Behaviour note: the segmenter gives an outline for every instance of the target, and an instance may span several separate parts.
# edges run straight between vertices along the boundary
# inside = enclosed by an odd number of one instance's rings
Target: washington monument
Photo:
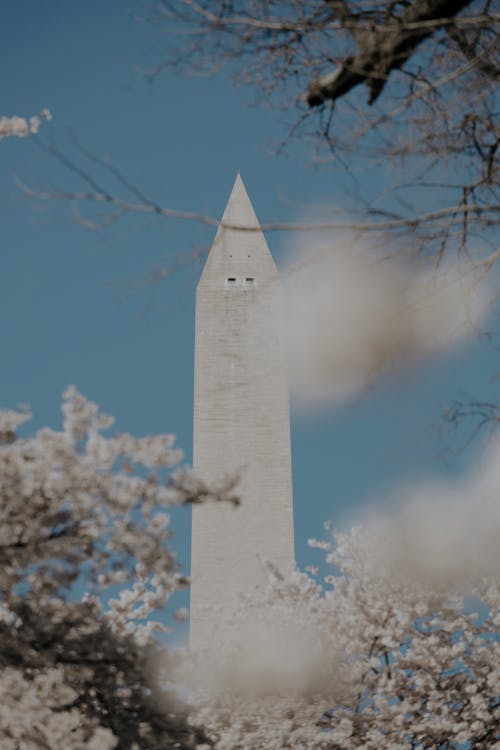
[[[266,577],[262,559],[270,560],[282,573],[289,573],[294,565],[293,518],[290,443],[289,399],[284,336],[284,298],[276,267],[241,179],[238,175],[198,285],[196,295],[196,307],[193,465],[198,475],[209,484],[237,476],[241,504],[237,509],[226,503],[193,506],[192,529],[190,645],[195,649],[207,647],[224,624],[229,610],[241,594],[250,596],[264,586]]]

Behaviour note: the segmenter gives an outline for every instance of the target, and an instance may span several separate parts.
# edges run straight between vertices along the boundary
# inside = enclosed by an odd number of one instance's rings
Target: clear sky
[[[59,426],[60,393],[70,382],[117,419],[117,428],[137,434],[175,432],[189,462],[191,457],[192,421],[194,292],[202,261],[192,263],[159,284],[145,279],[145,275],[193,250],[210,246],[213,229],[184,222],[132,217],[98,234],[75,222],[70,204],[34,203],[20,196],[12,176],[39,188],[79,189],[82,185],[39,148],[33,138],[0,140],[0,210],[2,249],[0,281],[1,333],[0,406],[9,407],[28,402],[35,414],[35,425]],[[0,33],[3,64],[0,68],[1,115],[32,116],[48,106],[54,118],[40,133],[84,164],[73,143],[76,138],[92,154],[111,159],[128,177],[162,205],[221,216],[236,173],[240,170],[260,220],[296,219],[298,204],[321,202],[342,206],[343,196],[337,173],[313,166],[307,143],[297,145],[289,156],[273,156],[270,147],[284,137],[283,116],[264,106],[252,107],[252,92],[234,88],[226,77],[188,79],[166,73],[151,86],[137,71],[158,59],[158,48],[168,40],[152,33],[151,27],[133,18],[147,9],[147,1],[3,0]],[[421,365],[417,371],[387,379],[354,404],[312,415],[293,413],[292,440],[297,559],[300,567],[317,560],[317,552],[306,547],[307,537],[321,534],[323,520],[330,518],[341,527],[365,505],[385,496],[390,489],[430,476],[452,477],[466,468],[477,448],[446,461],[436,433],[440,413],[451,398],[491,396],[494,353],[487,347],[475,343]],[[184,511],[175,514],[176,544],[182,562],[189,563],[189,514]],[[267,240],[279,264],[292,242],[291,236],[272,234]]]

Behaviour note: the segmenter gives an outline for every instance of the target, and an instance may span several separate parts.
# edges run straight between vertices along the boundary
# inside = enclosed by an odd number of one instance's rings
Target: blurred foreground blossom
[[[366,554],[371,556],[380,575],[392,578],[409,578],[443,592],[457,586],[463,590],[474,586],[482,578],[490,577],[500,581],[500,439],[493,439],[473,472],[464,478],[448,483],[434,481],[406,488],[404,504],[398,497],[391,498],[385,507],[365,518],[364,523],[372,531],[366,541]]]
[[[410,364],[420,358],[456,343],[477,329],[486,308],[486,296],[471,268],[464,263],[422,271],[397,261],[354,251],[350,246],[333,250],[328,248],[300,253],[290,265],[285,276],[289,302],[288,331],[289,355],[292,387],[301,402],[307,404],[341,401],[352,397],[370,385],[375,378],[393,369]]]

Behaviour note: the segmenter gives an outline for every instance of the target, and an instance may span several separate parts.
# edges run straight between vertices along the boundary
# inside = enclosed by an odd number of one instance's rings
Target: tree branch
[[[460,29],[455,26],[447,29],[448,36],[456,43],[460,50],[468,60],[474,61],[477,68],[483,73],[495,81],[500,81],[500,68],[496,67],[489,59],[481,57],[476,50],[473,45],[468,42],[466,34]]]
[[[355,36],[358,47],[358,54],[348,57],[340,68],[312,82],[306,95],[306,101],[310,107],[319,106],[327,100],[335,101],[346,94],[360,83],[366,82],[370,90],[369,104],[373,103],[381,93],[392,70],[400,69],[421,43],[438,29],[449,25],[453,17],[470,4],[471,0],[416,0],[399,16],[393,16],[387,23],[377,27],[373,24],[366,25],[363,34],[359,30]]]
[[[500,204],[482,205],[477,203],[469,204],[465,209],[463,204],[455,205],[413,216],[396,218],[385,221],[347,222],[338,221],[302,222],[262,222],[257,228],[227,223],[220,223],[218,219],[205,214],[162,207],[156,204],[132,202],[107,193],[87,191],[77,192],[55,191],[40,191],[32,189],[16,177],[16,182],[26,196],[40,200],[54,200],[79,201],[111,204],[128,212],[154,214],[170,218],[190,221],[216,227],[221,226],[227,229],[252,232],[259,231],[319,231],[333,229],[360,231],[383,231],[401,228],[415,229],[418,225],[426,223],[435,223],[445,219],[447,226],[462,225],[464,212],[483,217],[488,226],[499,223]]]

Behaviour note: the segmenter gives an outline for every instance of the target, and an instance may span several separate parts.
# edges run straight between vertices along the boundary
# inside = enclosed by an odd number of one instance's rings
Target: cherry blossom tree
[[[414,750],[500,747],[500,561],[498,557],[498,445],[489,464],[459,492],[414,500],[408,509],[310,544],[324,552],[331,570],[320,584],[316,568],[285,579],[269,565],[269,589],[227,616],[228,629],[220,632],[205,654],[173,654],[154,638],[155,631],[166,629],[159,612],[175,591],[187,584],[169,547],[168,506],[210,500],[237,503],[233,482],[211,490],[188,470],[171,471],[182,459],[171,434],[138,439],[128,434],[104,435],[114,421],[71,387],[63,395],[63,430],[42,429],[32,436],[23,436],[30,415],[22,411],[3,411],[0,418],[1,565],[0,570],[0,748],[91,750],[214,747],[219,750],[392,748]],[[191,698],[189,707],[179,702],[180,689]]]
[[[325,540],[309,540],[322,556],[323,581],[315,567],[286,579],[269,566],[269,588],[259,601],[242,601],[240,610],[228,615],[234,630],[219,635],[220,643],[212,643],[209,653],[192,655],[179,676],[191,692],[195,720],[201,723],[219,750],[306,748],[314,750],[351,750],[355,748],[403,750],[459,750],[500,748],[500,560],[497,542],[500,526],[498,503],[500,444],[496,444],[483,464],[467,480],[453,486],[432,484],[406,496],[400,507],[391,507],[344,533],[328,529]]]
[[[352,750],[356,748],[402,750],[458,750],[465,747],[489,750],[500,747],[500,580],[483,578],[474,588],[474,603],[481,613],[465,608],[463,591],[436,591],[416,582],[386,575],[373,565],[369,535],[358,528],[346,534],[335,533],[332,546],[326,544],[328,561],[334,567],[323,588],[308,575],[297,573],[287,582],[276,575],[260,607],[251,607],[253,628],[245,631],[245,642],[235,645],[224,663],[210,661],[205,692],[201,691],[199,671],[208,666],[202,660],[195,663],[196,680],[192,678],[196,720],[202,723],[218,750],[271,749]],[[248,623],[248,612],[235,620],[235,624]]]
[[[167,542],[170,538],[168,506],[216,498],[238,503],[230,484],[212,493],[187,469],[167,474],[183,458],[171,435],[137,438],[125,433],[105,438],[103,431],[110,428],[114,420],[70,386],[63,395],[63,430],[44,428],[31,437],[18,437],[18,431],[31,415],[17,411],[0,411],[0,640],[2,644],[0,655],[0,747],[4,750],[19,748],[96,748],[192,748],[200,732],[188,726],[178,700],[161,692],[161,707],[151,667],[160,648],[152,633],[167,627],[152,615],[162,609],[175,591],[188,585]]]

